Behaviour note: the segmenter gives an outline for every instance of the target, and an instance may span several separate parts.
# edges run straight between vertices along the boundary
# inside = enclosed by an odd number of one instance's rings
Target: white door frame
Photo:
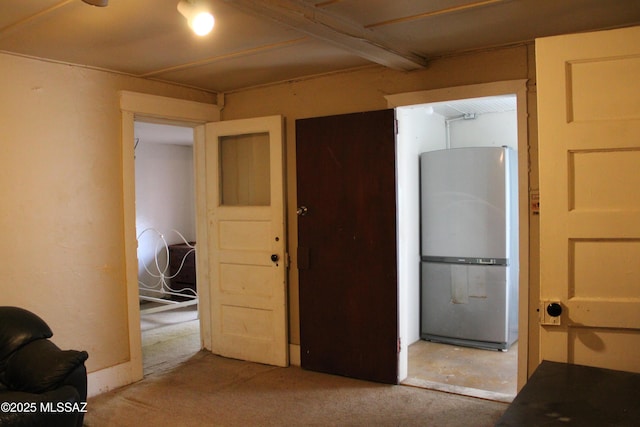
[[[194,162],[196,193],[196,239],[206,241],[206,214],[202,196],[205,192],[203,153],[205,140],[204,123],[220,121],[220,109],[217,105],[151,95],[126,91],[120,91],[120,102],[122,129],[121,138],[122,160],[123,210],[124,235],[126,302],[127,306],[129,341],[129,359],[121,364],[93,373],[89,382],[91,395],[137,381],[143,378],[143,370],[139,302],[137,246],[135,206],[134,121],[142,117],[145,121],[169,124],[177,124],[194,128]],[[201,339],[204,347],[210,349],[210,292],[207,285],[199,288],[199,311]],[[206,244],[198,247],[199,254],[197,258],[197,282],[207,283],[206,272],[208,271],[207,256],[201,252],[206,249]]]
[[[517,381],[519,391],[528,379],[529,319],[529,161],[528,136],[527,87],[527,80],[523,79],[422,91],[412,92],[386,96],[389,108],[481,97],[515,94],[517,105],[518,153],[519,260],[520,267],[519,278],[519,314],[518,325],[519,333]],[[407,292],[399,284],[398,294],[399,332],[402,338],[408,320],[403,318],[408,309],[404,305],[407,298],[402,296]],[[399,381],[405,379],[407,375],[408,359],[408,344],[406,339],[401,339],[402,346],[399,358]]]

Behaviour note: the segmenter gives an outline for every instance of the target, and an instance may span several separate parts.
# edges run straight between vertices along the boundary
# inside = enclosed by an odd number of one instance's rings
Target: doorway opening
[[[143,368],[144,375],[167,369],[190,357],[201,349],[196,274],[196,212],[194,172],[194,136],[192,127],[134,121],[134,134],[136,227],[138,264],[138,280]]]
[[[398,123],[397,151],[399,224],[399,277],[403,324],[402,340],[408,345],[408,356],[406,376],[402,382],[404,384],[501,401],[510,402],[517,395],[518,381],[518,341],[504,351],[422,338],[421,319],[426,309],[422,296],[424,283],[421,277],[421,223],[419,154],[431,151],[473,147],[508,147],[518,153],[518,115],[516,94],[427,103],[396,108]],[[519,186],[516,174],[511,185],[517,190]],[[519,231],[516,227],[512,232],[517,235]]]

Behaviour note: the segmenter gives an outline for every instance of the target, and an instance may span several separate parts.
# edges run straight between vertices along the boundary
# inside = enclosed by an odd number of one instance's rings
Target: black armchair
[[[84,363],[89,356],[85,351],[68,350],[64,351],[48,340],[53,334],[49,327],[41,318],[26,310],[16,307],[0,307],[0,406],[0,426],[36,426],[81,427],[83,422],[87,395],[87,377]]]

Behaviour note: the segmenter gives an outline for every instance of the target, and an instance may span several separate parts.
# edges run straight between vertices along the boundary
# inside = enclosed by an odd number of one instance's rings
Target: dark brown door
[[[398,382],[398,324],[397,301],[395,144],[394,109],[380,111],[296,120],[297,197],[299,206],[307,209],[298,215],[298,255],[300,308],[301,364],[306,369],[393,384]]]

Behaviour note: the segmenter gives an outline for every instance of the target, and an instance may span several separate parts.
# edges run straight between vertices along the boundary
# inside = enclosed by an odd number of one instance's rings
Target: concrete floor
[[[420,340],[409,346],[409,354],[408,377],[402,384],[408,385],[504,402],[511,402],[517,393],[517,342],[506,352],[494,350],[478,349]]]

